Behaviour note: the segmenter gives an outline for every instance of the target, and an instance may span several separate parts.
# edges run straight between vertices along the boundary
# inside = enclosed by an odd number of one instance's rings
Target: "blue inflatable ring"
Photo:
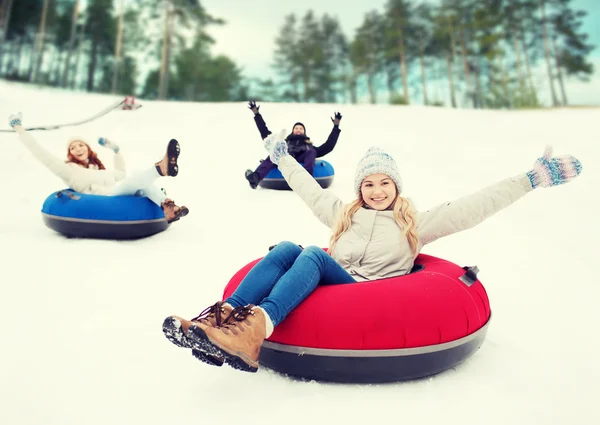
[[[51,229],[70,237],[109,239],[136,239],[149,236],[166,230],[169,225],[165,219],[162,209],[147,198],[142,196],[110,196],[83,194],[67,188],[53,193],[47,197],[42,206],[42,214],[45,225]]]
[[[314,170],[313,176],[318,183],[324,188],[328,187],[332,184],[334,177],[334,169],[332,165],[326,161],[322,160],[316,160]],[[279,190],[291,190],[288,184],[278,168],[272,169],[258,185],[264,188]]]

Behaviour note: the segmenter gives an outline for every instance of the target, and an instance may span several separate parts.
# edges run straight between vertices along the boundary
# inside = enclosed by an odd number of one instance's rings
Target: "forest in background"
[[[211,27],[226,25],[225,19],[211,15],[198,0],[140,0],[127,5],[122,0],[68,0],[0,0],[0,78],[91,92],[135,95],[141,98],[188,101],[240,101],[252,98],[264,101],[320,103],[361,103],[419,104],[470,108],[527,108],[540,106],[540,90],[550,90],[552,106],[569,105],[566,78],[588,81],[595,71],[589,57],[594,48],[581,28],[586,12],[572,8],[572,0],[440,0],[438,5],[408,0],[388,0],[383,10],[373,10],[365,14],[361,26],[350,36],[344,33],[337,19],[328,15],[318,16],[312,11],[286,16],[272,47],[271,57],[264,59],[272,64],[276,78],[264,79],[246,77],[234,58],[212,54],[211,49],[215,41],[209,34]],[[432,90],[432,83],[443,84],[445,95],[441,96]],[[537,67],[545,68],[545,78],[541,81],[533,76]]]

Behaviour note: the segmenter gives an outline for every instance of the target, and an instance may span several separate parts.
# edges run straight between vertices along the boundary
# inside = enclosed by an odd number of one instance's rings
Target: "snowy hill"
[[[552,144],[556,155],[571,153],[581,160],[584,170],[579,178],[565,186],[535,191],[474,229],[439,240],[422,251],[464,265],[477,264],[491,303],[493,317],[485,343],[475,355],[455,369],[422,381],[381,385],[348,385],[297,382],[263,368],[254,375],[201,364],[191,353],[168,342],[160,331],[163,319],[171,313],[191,318],[219,298],[227,281],[244,264],[266,253],[268,246],[283,240],[327,247],[329,232],[294,193],[250,189],[243,174],[267,155],[246,104],[144,102],[138,111],[116,111],[86,125],[31,133],[56,155],[65,156],[67,138],[76,134],[91,142],[106,165],[112,166],[111,152],[96,145],[99,135],[119,143],[130,171],[160,160],[170,137],[181,141],[180,175],[160,181],[172,199],[190,208],[190,214],[159,235],[133,242],[67,239],[43,226],[40,211],[44,198],[65,185],[35,161],[13,133],[0,133],[0,173],[3,183],[0,233],[2,274],[0,304],[0,323],[4,323],[0,367],[0,423],[9,425],[197,424],[210,422],[255,424],[306,423],[366,424],[380,419],[391,423],[460,424],[473,421],[491,424],[600,424],[597,384],[600,379],[598,326],[600,289],[596,268],[600,231],[596,211],[600,181],[598,135],[599,109],[562,109],[531,111],[484,111],[421,107],[260,103],[261,111],[271,131],[302,121],[315,144],[324,142],[331,128],[330,116],[339,109],[343,115],[340,140],[335,150],[325,158],[337,171],[331,190],[350,202],[356,164],[371,144],[388,149],[399,163],[406,193],[421,210],[463,196],[505,177],[528,171],[547,144]],[[93,95],[0,82],[0,128],[8,130],[7,115],[22,110],[25,126],[75,121],[97,112],[122,96]]]

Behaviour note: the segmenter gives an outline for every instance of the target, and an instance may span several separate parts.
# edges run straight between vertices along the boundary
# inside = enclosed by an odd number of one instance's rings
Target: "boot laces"
[[[229,315],[225,320],[220,327],[224,330],[231,330],[235,334],[237,334],[237,330],[243,331],[242,323],[246,320],[249,315],[255,315],[250,306],[241,306],[235,308]]]
[[[211,318],[215,316],[216,326],[219,327],[229,318],[223,318],[222,313],[226,313],[222,306],[223,302],[219,301],[213,305],[208,307],[202,311],[199,315],[190,320],[193,321],[197,321],[201,322],[206,320],[207,322]]]
[[[163,202],[163,206],[172,208],[176,207],[174,200],[168,199]]]

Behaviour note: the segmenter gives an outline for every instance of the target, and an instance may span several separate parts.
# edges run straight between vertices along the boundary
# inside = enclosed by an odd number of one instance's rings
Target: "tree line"
[[[263,101],[333,103],[388,102],[394,104],[417,104],[480,108],[515,108],[539,106],[539,91],[550,90],[552,106],[569,104],[565,83],[567,77],[587,81],[594,71],[588,57],[594,48],[581,28],[587,12],[573,9],[572,0],[442,0],[436,5],[408,0],[388,0],[383,9],[367,12],[352,38],[346,37],[337,19],[328,15],[318,16],[312,11],[286,16],[275,41],[272,62],[275,79],[247,78],[233,58],[210,52],[215,41],[209,34],[210,28],[226,24],[223,19],[212,16],[198,0],[139,0],[126,5],[124,0],[88,0],[84,6],[80,0],[0,0],[0,78],[94,92],[133,94],[143,98],[197,101],[235,101],[255,98]],[[534,70],[543,66],[545,77],[538,79]],[[431,87],[444,86],[443,95]]]

